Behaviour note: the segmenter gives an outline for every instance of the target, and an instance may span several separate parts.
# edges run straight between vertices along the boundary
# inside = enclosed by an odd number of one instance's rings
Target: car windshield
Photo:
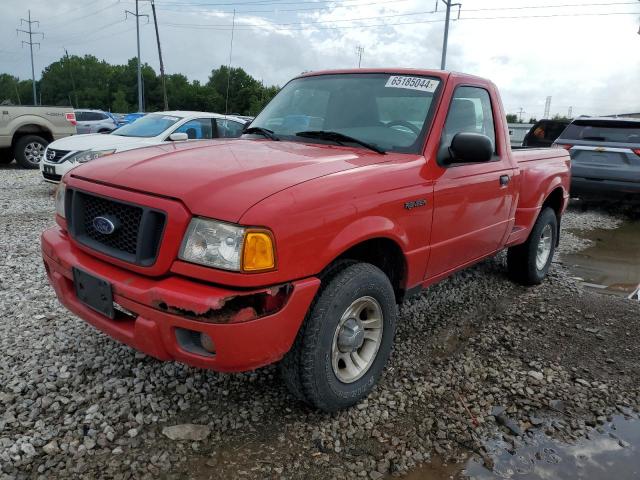
[[[111,135],[116,135],[130,137],[152,137],[157,136],[179,121],[181,118],[176,116],[159,114],[150,114],[136,120],[135,122],[125,125],[113,131]]]
[[[359,74],[314,75],[295,79],[288,83],[254,120],[250,126],[270,130],[280,139],[286,140],[323,143],[332,142],[358,147],[362,145],[343,138],[347,136],[375,147],[381,150],[408,153],[420,153],[427,128],[434,96],[440,83],[438,79],[432,77],[375,73]],[[336,132],[342,136],[327,136],[319,133]],[[313,135],[296,135],[305,132]]]
[[[562,140],[578,140],[602,142],[623,143],[631,143],[640,144],[640,122],[635,121],[613,120],[577,120],[568,126],[561,136]]]

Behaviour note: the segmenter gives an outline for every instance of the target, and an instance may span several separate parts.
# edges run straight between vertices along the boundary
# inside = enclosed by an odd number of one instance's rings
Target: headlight
[[[67,160],[72,162],[81,163],[85,163],[96,159],[100,157],[114,153],[116,149],[112,149],[108,150],[103,150],[99,151],[89,150],[81,151],[71,155]]]
[[[65,208],[66,186],[64,183],[60,182],[57,188],[55,195],[55,209],[57,214],[63,218],[65,218]]]
[[[179,256],[183,260],[211,267],[234,271],[242,271],[253,272],[271,270],[275,267],[274,243],[271,234],[267,230],[251,229],[227,223],[201,218],[192,218],[182,243]]]

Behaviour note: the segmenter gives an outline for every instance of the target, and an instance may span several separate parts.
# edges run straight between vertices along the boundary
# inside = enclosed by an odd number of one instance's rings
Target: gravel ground
[[[281,385],[274,366],[244,374],[227,375],[190,368],[176,363],[160,363],[108,338],[61,308],[48,284],[39,254],[39,233],[53,222],[52,190],[40,182],[38,172],[0,168],[0,248],[5,254],[0,267],[0,478],[184,478],[187,474],[194,478],[380,478],[390,474],[399,475],[435,457],[455,462],[472,452],[484,457],[481,439],[500,433],[507,439],[550,418],[545,427],[548,434],[562,439],[579,438],[614,412],[637,408],[640,402],[638,327],[640,304],[583,291],[558,260],[547,282],[532,290],[514,285],[505,277],[504,254],[458,274],[402,305],[394,355],[388,369],[370,397],[355,408],[334,414],[320,414],[296,402]],[[564,229],[614,228],[622,219],[603,213],[570,211],[563,222]],[[562,249],[566,252],[585,247],[576,235],[565,235]]]

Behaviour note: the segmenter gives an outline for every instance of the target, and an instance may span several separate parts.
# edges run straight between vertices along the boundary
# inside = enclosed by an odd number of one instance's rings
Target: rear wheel
[[[14,147],[14,152],[17,163],[23,168],[32,169],[40,168],[39,167],[40,162],[43,157],[45,149],[48,144],[47,140],[37,135],[26,135],[16,140]]]
[[[557,242],[558,228],[558,221],[554,210],[546,207],[539,215],[526,242],[521,245],[509,248],[507,257],[509,274],[512,279],[524,285],[533,285],[540,284],[547,274],[553,258]]]
[[[321,410],[332,411],[348,407],[358,402],[370,392],[380,376],[391,352],[396,322],[396,308],[394,290],[387,276],[378,268],[370,264],[358,263],[347,267],[334,275],[322,289],[311,308],[291,350],[281,363],[280,368],[286,384],[296,397]]]

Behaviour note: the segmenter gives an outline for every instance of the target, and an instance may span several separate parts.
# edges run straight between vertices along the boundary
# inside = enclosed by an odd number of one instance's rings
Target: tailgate
[[[577,177],[589,178],[593,179],[636,182],[640,182],[640,156],[632,149],[628,147],[598,146],[575,145],[570,150],[572,161],[572,176]]]

